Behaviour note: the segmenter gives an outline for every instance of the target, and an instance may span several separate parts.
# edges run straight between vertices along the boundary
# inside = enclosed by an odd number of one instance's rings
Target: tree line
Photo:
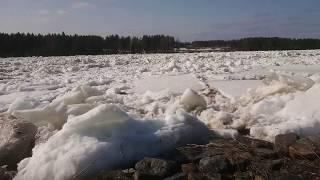
[[[215,48],[225,48],[225,50],[232,51],[236,50],[243,51],[258,51],[281,50],[299,50],[316,49],[320,49],[320,40],[318,39],[297,39],[283,38],[275,37],[269,38],[261,37],[258,37],[254,38],[245,38],[238,40],[231,40],[227,41],[223,40],[203,41],[195,41],[191,43],[191,47],[198,48],[208,47]]]
[[[220,50],[229,51],[234,51],[238,50],[243,51],[253,51],[284,50],[295,50],[316,49],[320,49],[320,39],[295,39],[274,37],[270,38],[259,37],[255,38],[247,38],[236,40],[218,40],[204,41],[182,42],[177,41],[174,37],[163,35],[145,35],[141,37],[135,37],[114,35],[110,35],[105,37],[90,35],[67,35],[64,33],[41,35],[43,34],[17,33],[12,34],[4,33],[0,33],[0,57],[11,57],[34,56],[57,56],[80,55],[93,55],[108,54],[131,53],[165,53],[178,52],[174,49],[183,47],[188,49],[201,48],[220,48]]]
[[[163,35],[147,35],[140,37],[131,37],[129,36],[125,37],[117,35],[112,35],[105,37],[89,35],[66,35],[65,33],[44,35],[40,34],[20,33],[10,34],[4,33],[0,33],[0,57],[10,57],[33,56],[56,56],[79,55],[117,54],[118,53],[164,53],[173,52],[176,45],[174,37]]]

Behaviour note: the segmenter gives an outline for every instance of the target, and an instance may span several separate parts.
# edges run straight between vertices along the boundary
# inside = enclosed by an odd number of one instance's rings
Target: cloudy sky
[[[0,0],[0,32],[27,32],[42,33],[65,32],[69,34],[87,34],[106,35],[116,33],[122,35],[163,34],[169,34],[175,36],[184,41],[216,39],[231,39],[244,37],[261,36],[274,36],[304,38],[305,37],[316,38],[320,38],[320,0]]]

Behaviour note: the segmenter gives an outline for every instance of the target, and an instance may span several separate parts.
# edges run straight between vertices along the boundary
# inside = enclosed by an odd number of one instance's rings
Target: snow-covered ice
[[[198,139],[204,137],[208,132],[207,127],[198,120],[182,111],[177,111],[176,114],[168,116],[163,120],[137,120],[133,119],[127,114],[114,105],[101,105],[82,115],[69,119],[60,131],[55,134],[46,142],[34,148],[32,157],[21,161],[18,168],[19,172],[15,179],[32,179],[36,180],[45,179],[68,179],[85,177],[96,173],[100,170],[115,169],[113,168],[125,167],[131,163],[146,156],[154,156],[166,151],[173,150],[175,147],[189,143],[196,143]]]
[[[145,156],[157,155],[187,143],[195,143],[212,130],[218,135],[226,137],[237,137],[237,129],[248,128],[252,137],[273,141],[277,134],[294,132],[302,136],[320,133],[320,50],[306,51],[235,52],[180,54],[119,55],[97,56],[47,57],[12,58],[0,59],[0,69],[6,69],[0,72],[0,112],[32,123],[38,127],[37,138],[32,157],[22,160],[19,164],[17,179],[69,179],[89,176],[103,169],[111,169],[125,166]]]

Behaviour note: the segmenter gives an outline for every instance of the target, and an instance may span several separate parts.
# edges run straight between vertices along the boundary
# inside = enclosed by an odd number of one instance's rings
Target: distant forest
[[[180,52],[176,49],[184,48],[186,51],[181,52],[192,52],[192,49],[210,48],[222,51],[253,51],[284,50],[295,50],[316,49],[320,49],[320,39],[305,39],[273,38],[246,38],[238,40],[231,40],[227,41],[223,40],[201,41],[187,42],[181,43],[171,36],[161,35],[147,35],[140,37],[136,37],[113,35],[104,37],[88,35],[66,35],[65,33],[44,35],[40,34],[20,33],[10,34],[4,33],[0,33],[0,57],[42,56],[57,56],[80,55],[120,54],[121,53],[167,53]]]
[[[261,37],[258,37],[254,38],[246,38],[238,40],[232,40],[226,41],[222,40],[202,41],[195,41],[190,44],[191,47],[196,48],[205,48],[203,47],[212,48],[221,48],[227,51],[259,51],[282,50],[297,50],[316,49],[320,49],[320,40],[318,39],[300,39],[280,38],[276,37],[268,38]]]
[[[174,37],[162,35],[146,35],[140,38],[138,37],[121,37],[118,35],[111,35],[104,38],[100,36],[84,35],[66,35],[65,33],[57,34],[50,34],[44,35],[38,34],[20,33],[12,34],[0,33],[0,57],[9,57],[32,56],[56,56],[79,55],[92,55],[107,54],[130,53],[165,53],[172,52],[176,46]]]

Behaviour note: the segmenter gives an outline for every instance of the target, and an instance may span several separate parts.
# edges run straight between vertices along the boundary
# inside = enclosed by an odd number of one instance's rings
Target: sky
[[[245,37],[275,37],[308,38],[320,38],[320,0],[0,0],[0,32],[6,32],[10,33],[21,32],[46,33],[55,33],[64,32],[68,34],[84,34],[99,35],[103,36],[113,34],[140,36],[146,34],[165,34],[174,36],[182,41],[229,39],[237,39]]]

